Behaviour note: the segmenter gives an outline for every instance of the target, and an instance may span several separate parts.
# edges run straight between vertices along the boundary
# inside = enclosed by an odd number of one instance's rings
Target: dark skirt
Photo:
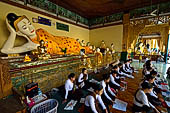
[[[120,90],[121,87],[116,85],[111,82],[109,82],[109,85],[111,88]]]
[[[68,94],[67,99],[80,100],[83,95],[82,91],[79,89],[74,90],[76,91],[69,91]],[[62,97],[65,98],[65,94],[66,92],[64,88],[64,94],[62,94]]]
[[[138,105],[133,104],[133,109],[132,107],[133,113],[138,112],[143,112],[150,113],[154,113],[154,112],[153,108],[145,106],[141,107],[137,106]]]
[[[83,106],[85,106],[84,109],[84,113],[95,113],[90,109],[92,108],[85,105]],[[99,104],[99,106],[101,110],[100,109],[101,112],[99,113],[106,113],[104,109],[103,111],[102,108]],[[108,113],[110,113],[109,111]]]
[[[149,94],[146,94],[148,98],[148,101],[152,104],[158,106],[162,105],[162,102],[157,98]]]

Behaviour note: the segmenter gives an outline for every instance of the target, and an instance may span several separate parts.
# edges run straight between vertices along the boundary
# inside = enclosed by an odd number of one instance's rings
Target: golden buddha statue
[[[111,47],[111,53],[114,54],[115,53],[114,44],[112,42]]]
[[[82,56],[83,60],[83,65],[86,67],[91,69],[92,67],[91,61],[90,58],[87,58],[87,55],[83,54]]]
[[[104,53],[106,49],[106,45],[103,39],[101,42],[100,48],[100,52],[103,53]]]
[[[38,53],[38,59],[41,60],[45,60],[50,58],[51,56],[47,53],[47,49],[45,45],[45,43],[42,39],[40,42],[40,46],[37,47]]]
[[[87,42],[85,49],[86,50],[85,53],[88,54],[92,54],[93,53],[92,46],[91,47],[90,42]]]
[[[83,39],[80,43],[81,46],[84,47],[86,46],[85,41]]]
[[[31,60],[31,58],[26,54],[24,58],[24,62],[30,62]]]
[[[96,65],[98,66],[102,64],[103,55],[102,54],[100,51],[100,48],[97,48],[96,51],[95,55],[96,57]]]
[[[24,16],[17,16],[17,15],[13,13],[9,13],[7,16],[6,20],[6,24],[8,29],[10,32],[10,34],[7,40],[3,46],[1,50],[2,53],[9,54],[13,54],[22,53],[34,50],[39,46],[39,42],[40,40],[44,40],[46,46],[47,50],[46,50],[48,54],[64,54],[62,51],[63,48],[67,48],[67,53],[65,54],[69,54],[72,55],[72,54],[76,55],[80,54],[80,50],[85,48],[79,44],[81,43],[75,40],[77,39],[61,36],[55,36],[53,35],[41,28],[36,30],[27,17],[23,15]],[[20,46],[15,47],[14,45],[17,35],[24,37],[27,41],[28,42]]]
[[[109,65],[111,63],[112,59],[112,54],[109,49],[110,48],[106,48],[106,61]]]

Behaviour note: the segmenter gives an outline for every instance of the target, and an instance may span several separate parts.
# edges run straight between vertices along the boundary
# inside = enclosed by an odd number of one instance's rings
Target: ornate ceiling
[[[133,9],[140,8],[147,6],[149,6],[160,3],[167,2],[170,0],[48,0],[63,7],[80,15],[83,17],[90,19],[91,18],[101,17],[110,15],[116,13],[129,11]]]

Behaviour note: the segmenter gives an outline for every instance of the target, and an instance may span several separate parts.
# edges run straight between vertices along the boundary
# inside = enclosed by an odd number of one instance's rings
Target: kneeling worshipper
[[[67,102],[67,99],[79,100],[81,98],[82,94],[83,93],[79,92],[81,91],[75,88],[75,82],[74,84],[75,80],[75,75],[76,74],[72,73],[68,76],[68,78],[65,83],[65,95],[63,103]]]
[[[81,88],[86,89],[90,88],[91,84],[88,80],[88,75],[87,70],[88,69],[84,68],[83,67],[82,72],[79,76],[78,79],[78,86]]]
[[[154,107],[156,106],[154,106],[148,101],[148,97],[147,97],[146,93],[150,93],[151,92],[153,87],[152,84],[151,84],[147,82],[144,82],[141,84],[142,88],[137,90],[134,96],[134,97],[133,112],[136,113],[146,112],[147,113],[154,113],[154,111],[157,113],[161,113]]]
[[[94,88],[94,92],[89,95],[85,98],[85,106],[84,113],[108,113],[107,109],[106,108],[105,104],[104,104],[102,99],[101,96],[103,92],[103,88],[102,85],[98,84],[95,84],[93,88]]]
[[[109,74],[103,74],[103,81],[102,79],[101,84],[103,87],[104,92],[101,97],[102,97],[102,99],[106,105],[113,105],[116,97],[116,93],[115,95],[116,91],[115,90],[111,90],[110,85],[109,87],[110,78]],[[109,112],[109,109],[108,110]]]

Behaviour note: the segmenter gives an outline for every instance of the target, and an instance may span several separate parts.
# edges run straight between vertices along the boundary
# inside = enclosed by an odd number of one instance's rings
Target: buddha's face
[[[30,21],[26,18],[23,19],[19,22],[18,22],[17,26],[19,30],[19,32],[21,32],[23,34],[28,36],[29,37],[35,36],[36,34],[34,26],[32,25]]]

